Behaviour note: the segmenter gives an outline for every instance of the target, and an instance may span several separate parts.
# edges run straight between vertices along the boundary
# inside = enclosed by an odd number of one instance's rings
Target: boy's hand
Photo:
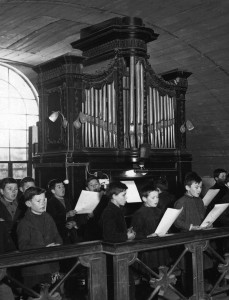
[[[199,230],[204,229],[202,227],[191,224],[189,229],[190,231],[193,230]]]
[[[56,246],[56,244],[55,243],[51,243],[45,246],[48,247]]]
[[[67,226],[65,227],[69,229],[76,228],[77,228],[77,225],[75,221],[71,221],[67,222],[65,226]]]
[[[62,244],[56,243],[52,243],[47,245],[45,246],[47,247],[60,246]]]
[[[206,229],[213,228],[213,226],[212,222],[208,222],[207,221],[206,226],[202,227],[202,229]]]
[[[132,227],[127,230],[127,234],[128,240],[133,240],[135,238],[136,234],[134,230],[133,231],[133,227]]]
[[[72,210],[66,213],[66,218],[75,216],[76,213],[78,213],[74,210]]]
[[[87,215],[88,220],[89,219],[94,217],[94,213],[92,211],[91,213]]]
[[[155,233],[151,233],[153,234],[147,235],[147,238],[159,236]]]

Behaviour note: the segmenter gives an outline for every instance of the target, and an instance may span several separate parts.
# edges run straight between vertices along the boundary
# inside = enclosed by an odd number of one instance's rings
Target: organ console
[[[39,150],[33,158],[36,178],[42,187],[53,177],[64,177],[67,169],[69,180],[69,191],[76,199],[84,185],[85,177],[95,172],[101,171],[108,175],[110,179],[127,179],[124,171],[139,169],[139,163],[143,161],[143,165],[147,170],[146,175],[136,172],[133,178],[138,186],[155,176],[166,176],[170,183],[171,188],[175,193],[179,190],[185,173],[191,169],[191,155],[186,148],[186,133],[180,131],[180,126],[185,123],[185,96],[188,85],[188,77],[192,74],[188,71],[176,69],[159,75],[155,73],[148,60],[147,43],[157,40],[158,36],[151,28],[146,27],[140,18],[116,18],[82,29],[80,39],[71,44],[73,48],[82,51],[82,56],[67,54],[37,66],[33,69],[38,73],[38,79],[40,119],[38,123],[39,139]],[[60,111],[68,121],[68,130],[62,127],[60,121],[53,123],[47,117],[54,111]],[[147,150],[147,155],[141,155],[144,146]],[[80,114],[84,116],[84,121],[80,123]],[[74,127],[74,122],[77,118],[79,124]]]

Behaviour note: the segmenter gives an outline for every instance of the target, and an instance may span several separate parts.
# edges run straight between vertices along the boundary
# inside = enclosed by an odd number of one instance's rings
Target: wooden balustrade
[[[156,291],[170,289],[177,294],[182,299],[200,300],[205,299],[212,299],[213,296],[229,289],[228,285],[222,283],[226,274],[229,274],[229,263],[224,257],[211,247],[210,240],[216,240],[224,238],[229,238],[229,228],[214,228],[212,229],[174,234],[170,234],[163,237],[157,237],[141,240],[137,240],[113,244],[100,241],[80,243],[73,245],[52,247],[20,252],[14,252],[6,254],[0,256],[0,268],[6,268],[23,266],[35,263],[40,263],[76,257],[82,265],[88,268],[88,298],[94,300],[107,299],[107,285],[106,256],[112,258],[113,266],[114,300],[125,300],[129,299],[129,268],[134,262],[138,262],[138,253],[143,251],[164,248],[170,248],[184,245],[182,253],[178,253],[173,265],[169,267],[160,267],[155,277],[151,279],[149,283]],[[181,260],[189,251],[191,253],[192,261],[192,271],[193,289],[193,293],[189,299],[175,286],[176,278],[174,271]],[[206,292],[204,288],[203,256],[205,252],[209,252],[217,263],[218,267],[218,277],[215,284],[211,290]]]

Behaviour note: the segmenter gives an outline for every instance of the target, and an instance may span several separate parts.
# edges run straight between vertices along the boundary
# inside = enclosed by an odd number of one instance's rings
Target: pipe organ
[[[180,131],[180,126],[185,123],[185,96],[188,85],[188,77],[192,74],[188,71],[176,69],[159,75],[155,73],[149,62],[149,58],[147,54],[147,43],[157,40],[158,36],[152,29],[145,26],[140,18],[116,18],[82,29],[80,39],[71,44],[73,48],[82,51],[82,56],[64,55],[34,68],[38,75],[38,82],[40,101],[40,120],[38,124],[39,134],[39,151],[34,155],[33,160],[37,176],[41,181],[41,185],[59,172],[59,177],[64,176],[66,169],[69,173],[71,192],[76,195],[83,185],[79,178],[85,179],[85,170],[80,173],[78,166],[89,166],[91,172],[102,170],[112,179],[121,178],[126,170],[135,168],[140,161],[144,161],[144,167],[148,169],[150,177],[163,174],[170,177],[174,187],[180,184],[185,173],[191,169],[191,157],[186,148],[186,133]],[[52,111],[60,111],[68,121],[68,129],[63,129],[61,122],[51,123],[48,118]],[[140,149],[146,145],[149,150],[147,157],[141,155]]]
[[[162,93],[154,79],[155,74],[151,75],[144,63],[140,60],[136,63],[130,61],[130,67],[127,66],[124,60],[121,60],[122,68],[121,80],[119,86],[117,82],[118,75],[117,72],[118,59],[117,58],[110,69],[110,73],[106,74],[98,81],[97,75],[93,76],[84,76],[83,83],[83,91],[82,112],[86,115],[87,122],[82,125],[83,147],[108,148],[118,148],[121,146],[126,149],[133,148],[139,148],[141,144],[146,143],[150,144],[152,149],[176,149],[175,128],[176,96],[170,85]],[[123,121],[123,127],[119,133],[121,141],[119,146],[117,139],[117,125],[118,119]]]

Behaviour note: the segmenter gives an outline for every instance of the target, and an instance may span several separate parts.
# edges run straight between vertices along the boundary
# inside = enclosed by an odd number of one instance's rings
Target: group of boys
[[[82,240],[102,239],[108,242],[123,242],[129,240],[151,237],[167,207],[184,208],[174,224],[180,231],[199,230],[206,213],[206,209],[201,198],[202,180],[195,172],[191,172],[185,176],[184,184],[186,191],[185,195],[175,202],[175,198],[167,192],[167,182],[160,179],[154,184],[147,185],[141,190],[142,207],[133,214],[131,228],[127,229],[123,208],[126,202],[127,185],[119,181],[110,183],[105,193],[101,189],[100,183],[96,177],[90,177],[87,182],[87,190],[101,193],[101,200],[93,212],[86,216],[86,221],[80,227],[76,217],[77,212],[73,209],[70,201],[65,196],[65,187],[62,181],[54,179],[49,182],[48,187],[52,195],[47,202],[45,190],[36,186],[33,178],[27,177],[20,182],[21,197],[18,197],[18,185],[16,180],[12,178],[6,178],[1,181],[0,219],[10,233],[14,243],[19,250],[33,249],[43,247],[47,247],[78,242]],[[34,266],[24,267],[22,271],[23,278],[27,286],[33,288],[40,283],[45,282],[52,284],[60,268],[57,263],[45,263]],[[216,183],[212,188],[220,189],[218,196],[213,200],[212,205],[221,202],[222,198],[229,197],[229,181],[225,169],[218,169],[213,173]],[[169,264],[169,259],[165,249],[158,251],[147,251],[140,256],[143,262],[151,268],[155,268],[162,264]],[[79,234],[82,227],[84,234]],[[164,195],[167,200],[162,200]]]

